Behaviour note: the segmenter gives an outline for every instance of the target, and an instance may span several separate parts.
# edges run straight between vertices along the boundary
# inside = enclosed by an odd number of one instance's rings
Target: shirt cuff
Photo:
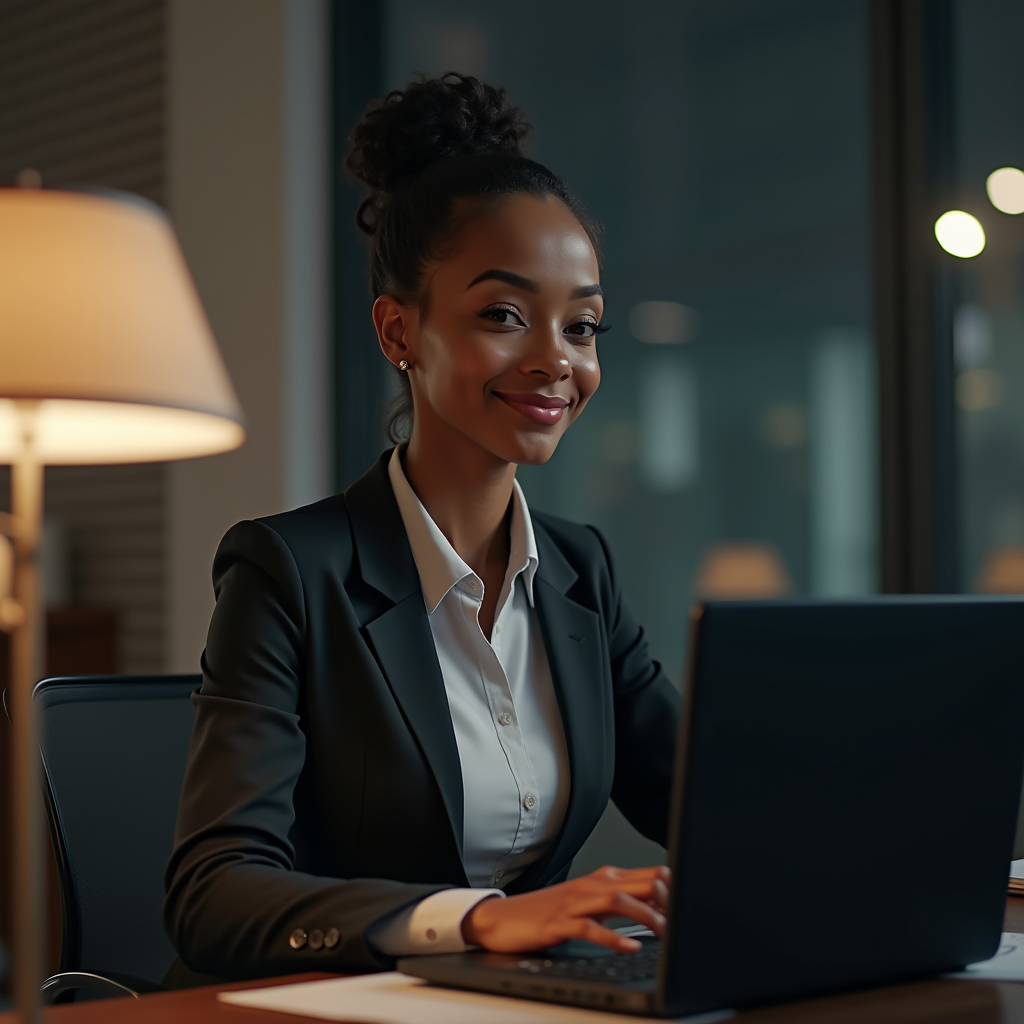
[[[493,896],[504,897],[505,893],[499,889],[454,888],[442,890],[427,897],[370,928],[366,936],[368,942],[378,951],[389,956],[403,956],[461,952],[469,948],[464,941],[461,928],[464,918],[473,907],[486,898]]]

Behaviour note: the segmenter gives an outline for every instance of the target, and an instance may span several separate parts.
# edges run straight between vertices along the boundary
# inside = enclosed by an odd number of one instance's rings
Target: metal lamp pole
[[[40,751],[32,691],[40,676],[44,628],[38,566],[42,523],[43,467],[36,456],[34,429],[36,402],[17,402],[22,434],[21,452],[11,468],[12,508],[14,523],[14,600],[20,608],[20,622],[11,635],[11,710],[12,724],[11,801],[13,818],[10,842],[14,883],[12,952],[14,964],[13,991],[20,1024],[39,1024],[42,1020],[40,985],[43,979],[43,948],[47,921],[44,902],[42,824],[40,786]]]

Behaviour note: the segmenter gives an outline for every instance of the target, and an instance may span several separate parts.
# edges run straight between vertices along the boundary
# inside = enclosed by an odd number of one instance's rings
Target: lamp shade
[[[33,445],[38,459],[48,465],[156,461],[209,455],[239,447],[245,436],[242,413],[171,226],[159,207],[127,194],[0,188],[0,462],[14,461],[22,444],[16,399],[38,402],[33,419]]]

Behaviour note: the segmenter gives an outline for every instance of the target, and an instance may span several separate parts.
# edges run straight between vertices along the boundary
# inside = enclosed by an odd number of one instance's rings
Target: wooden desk
[[[739,1024],[931,1024],[1024,1024],[1024,983],[998,983],[978,981],[933,980],[801,1002],[744,1013],[735,1018]],[[54,1024],[257,1024],[310,1024],[310,1018],[227,1005],[217,1001],[216,992],[330,977],[324,974],[308,974],[261,982],[248,982],[146,996],[138,1000],[118,999],[49,1008],[46,1019]],[[1024,932],[1024,898],[1008,898],[1005,931]],[[0,1024],[15,1024],[14,1014],[0,1014]],[[608,1024],[615,1024],[616,1014],[608,1014]]]

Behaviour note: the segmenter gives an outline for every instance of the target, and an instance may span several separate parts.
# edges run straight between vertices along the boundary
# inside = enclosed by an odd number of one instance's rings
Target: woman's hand
[[[603,926],[602,922],[611,916],[625,916],[649,928],[659,937],[663,936],[671,872],[667,867],[624,869],[607,866],[583,877],[529,893],[503,898],[489,898],[478,903],[463,919],[462,930],[465,942],[496,952],[515,953],[543,949],[570,939],[580,939],[599,944],[621,953],[636,952],[642,944]]]

